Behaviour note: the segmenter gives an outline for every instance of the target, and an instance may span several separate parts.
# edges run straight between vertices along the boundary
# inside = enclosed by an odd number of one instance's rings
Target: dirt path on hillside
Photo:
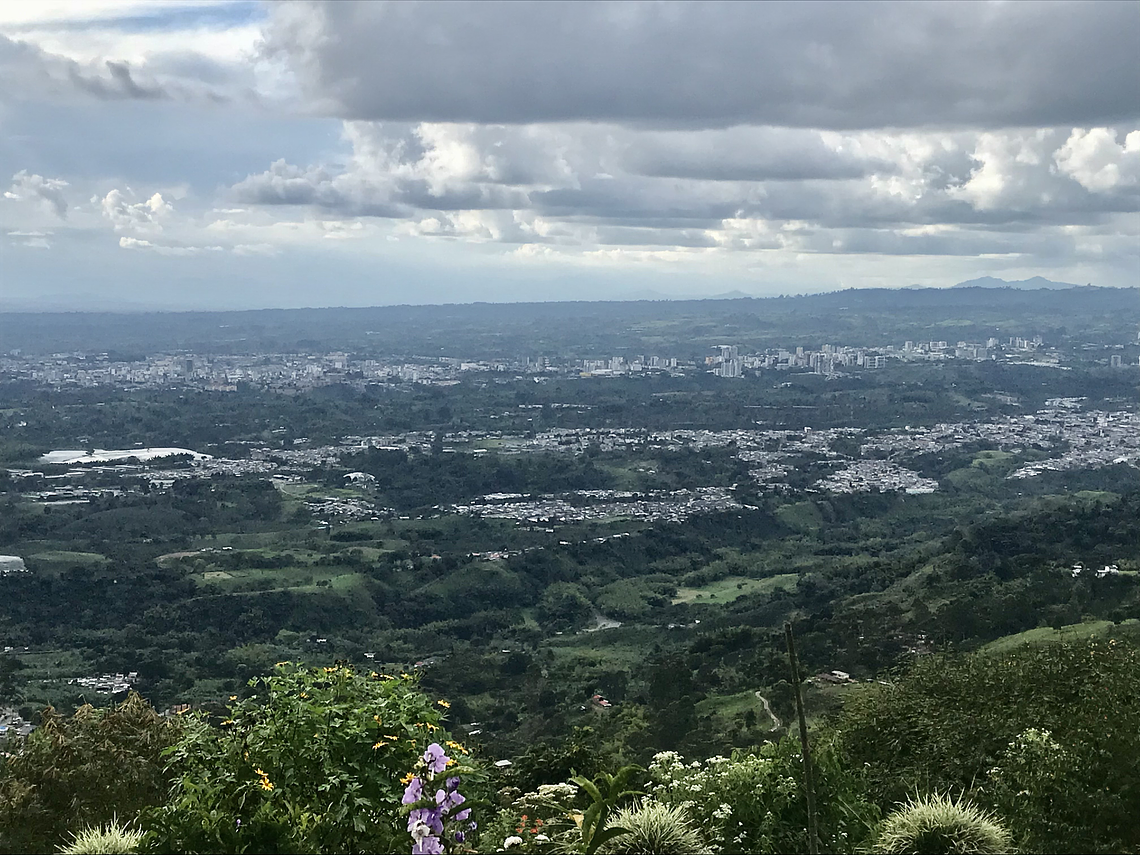
[[[768,701],[758,690],[755,693],[756,698],[760,701],[765,711],[770,718],[773,724],[772,731],[782,728],[782,723],[772,710]]]

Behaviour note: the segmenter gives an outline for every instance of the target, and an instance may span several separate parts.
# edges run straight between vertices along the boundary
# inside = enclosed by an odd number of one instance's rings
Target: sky
[[[1140,4],[1133,2],[699,2],[302,2],[83,0],[0,0],[0,309],[217,309],[491,301],[624,299],[809,293],[855,287],[945,286],[981,276],[1128,287],[1140,284]]]

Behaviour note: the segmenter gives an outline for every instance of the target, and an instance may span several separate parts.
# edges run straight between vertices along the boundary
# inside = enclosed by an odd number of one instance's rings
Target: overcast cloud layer
[[[143,3],[126,0],[32,4],[0,1],[0,307],[214,307],[717,294],[735,289],[759,295],[871,286],[944,285],[981,275],[1128,286],[1140,283],[1140,10],[1135,3],[501,3]]]

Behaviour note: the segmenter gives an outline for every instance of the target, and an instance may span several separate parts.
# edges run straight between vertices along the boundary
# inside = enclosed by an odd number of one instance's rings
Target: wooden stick
[[[808,812],[809,855],[818,855],[820,848],[818,821],[816,810],[813,767],[811,761],[807,727],[801,690],[801,682],[796,655],[794,638],[791,622],[785,622],[785,631],[792,677],[792,682],[799,722],[800,736]]]

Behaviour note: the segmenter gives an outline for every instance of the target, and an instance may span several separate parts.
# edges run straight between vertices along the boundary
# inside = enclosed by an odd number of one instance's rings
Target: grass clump
[[[888,815],[880,827],[871,852],[881,855],[1000,855],[1014,851],[1012,836],[992,815],[967,802],[943,794],[910,799],[900,808]]]
[[[71,842],[59,849],[60,855],[132,855],[138,851],[144,835],[141,830],[128,828],[125,824],[113,821],[103,826],[89,827],[74,834]]]
[[[606,842],[599,848],[598,853],[627,853],[631,855],[701,855],[710,851],[693,825],[686,811],[678,806],[667,805],[654,800],[644,800],[638,804],[618,810],[612,819],[611,825],[626,829],[629,833]]]

